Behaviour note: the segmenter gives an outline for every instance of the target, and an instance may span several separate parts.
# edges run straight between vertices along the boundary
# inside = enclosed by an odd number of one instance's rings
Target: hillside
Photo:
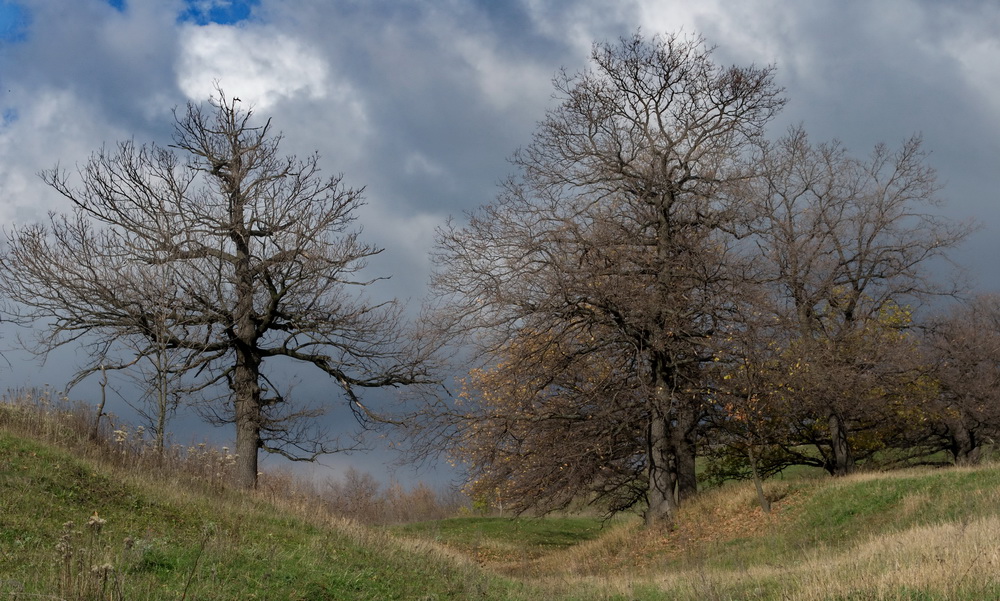
[[[750,486],[736,483],[708,491],[682,509],[677,528],[668,532],[644,532],[637,518],[625,516],[606,523],[584,516],[516,520],[470,516],[388,528],[364,527],[329,514],[318,501],[274,489],[245,496],[221,486],[209,470],[204,477],[129,465],[99,444],[84,441],[64,424],[14,419],[0,406],[0,599],[196,599],[215,600],[258,599],[489,599],[640,600],[669,599],[1000,599],[1000,469],[993,465],[976,468],[918,469],[837,479],[809,478],[776,479],[765,483],[775,511],[761,514]]]
[[[508,599],[520,586],[486,574],[475,566],[424,545],[407,544],[346,522],[316,516],[311,519],[294,510],[261,499],[205,489],[200,491],[190,483],[120,475],[92,461],[72,458],[66,451],[0,431],[0,546],[0,598],[129,599],[299,599],[303,600],[386,599]]]
[[[429,523],[404,527],[411,536],[425,536],[478,558],[495,571],[546,587],[568,582],[598,598],[732,600],[827,600],[870,599],[975,600],[1000,598],[1000,469],[994,465],[975,468],[913,469],[877,474],[860,474],[842,479],[816,478],[769,481],[766,486],[774,508],[771,514],[762,514],[750,484],[734,484],[708,491],[682,509],[676,529],[667,533],[643,531],[637,519],[620,519],[608,524],[599,536],[592,536],[583,523],[575,529],[580,544],[559,546],[545,553],[525,530],[532,527],[514,521],[504,530],[495,524]],[[525,540],[519,552],[511,548],[511,540]]]

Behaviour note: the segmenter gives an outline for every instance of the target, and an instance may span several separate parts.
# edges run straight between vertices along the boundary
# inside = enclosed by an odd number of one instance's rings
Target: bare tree
[[[563,73],[554,81],[559,103],[541,122],[531,144],[512,157],[521,174],[506,183],[496,201],[472,216],[465,227],[450,226],[441,231],[434,288],[442,297],[441,328],[474,342],[484,366],[509,351],[508,342],[538,335],[576,353],[596,352],[618,354],[613,364],[631,366],[621,379],[624,387],[642,386],[643,410],[630,413],[620,428],[638,433],[632,449],[632,495],[646,504],[649,524],[672,521],[677,503],[695,492],[695,441],[701,414],[707,408],[702,367],[713,360],[712,337],[723,326],[742,279],[732,233],[742,218],[736,198],[750,172],[748,150],[783,103],[769,68],[719,67],[700,38],[671,35],[645,39],[637,34],[617,42],[594,45],[591,70],[576,74]],[[598,484],[603,476],[597,471],[564,482],[579,491],[581,483]],[[546,345],[520,345],[532,351],[518,359],[526,366]],[[545,398],[543,389],[535,391],[539,403]]]
[[[88,364],[82,367],[66,386],[67,391],[95,373],[100,372],[101,397],[97,411],[94,434],[98,433],[99,422],[105,408],[110,381],[108,372],[122,373],[131,381],[137,384],[141,390],[138,398],[132,398],[132,394],[120,395],[122,400],[135,411],[152,433],[154,450],[162,458],[167,432],[167,423],[180,406],[183,398],[193,392],[182,387],[181,382],[191,353],[169,346],[171,328],[177,326],[169,322],[177,302],[178,289],[167,265],[149,265],[146,271],[150,277],[142,282],[142,287],[128,291],[116,291],[118,298],[130,296],[143,327],[134,331],[124,326],[117,328],[102,328],[100,333],[89,337],[91,350]],[[43,345],[40,350],[44,353],[49,347]]]
[[[317,154],[301,159],[279,155],[280,135],[272,134],[270,122],[255,126],[251,112],[220,91],[206,106],[189,103],[177,116],[172,147],[125,142],[98,152],[79,170],[80,183],[73,186],[67,173],[57,168],[42,174],[46,182],[73,203],[72,215],[52,215],[49,224],[14,227],[2,265],[0,287],[22,320],[41,321],[46,330],[39,343],[42,352],[78,339],[104,351],[128,338],[147,340],[139,355],[154,357],[159,350],[183,352],[186,371],[199,377],[201,390],[223,383],[232,391],[214,417],[236,425],[237,485],[248,488],[256,485],[258,450],[279,453],[291,459],[308,459],[336,449],[312,419],[322,413],[322,405],[294,402],[273,376],[283,360],[309,364],[330,375],[362,424],[375,417],[362,403],[358,389],[404,385],[425,380],[422,361],[412,352],[396,301],[373,303],[365,299],[361,290],[378,279],[363,276],[366,260],[381,250],[363,242],[353,224],[355,211],[362,203],[362,191],[344,187],[340,177],[322,178]],[[163,313],[142,291],[165,266],[174,280],[169,311]]]
[[[198,353],[192,349],[179,349],[170,344],[171,332],[182,324],[171,322],[175,307],[180,304],[180,290],[169,263],[148,266],[150,278],[142,290],[133,291],[137,298],[142,298],[145,315],[142,334],[120,337],[118,346],[124,355],[113,364],[109,355],[104,357],[101,364],[102,376],[106,381],[106,369],[113,369],[128,376],[141,390],[140,398],[134,399],[127,395],[121,397],[145,422],[153,436],[153,447],[158,457],[162,458],[165,447],[168,420],[177,412],[185,398],[196,404],[194,397],[199,397],[198,384],[188,386],[184,380],[192,359],[197,359]],[[83,370],[77,376],[77,380],[87,376],[88,370]]]
[[[956,289],[930,278],[929,265],[963,240],[970,230],[969,224],[954,223],[933,211],[938,204],[936,178],[917,137],[895,149],[879,144],[865,161],[851,156],[839,143],[812,145],[801,128],[793,128],[785,138],[764,147],[760,160],[762,177],[755,181],[758,221],[755,232],[775,300],[773,314],[787,329],[781,341],[799,408],[803,411],[804,431],[815,433],[818,420],[827,423],[826,435],[812,438],[824,459],[822,465],[835,475],[850,473],[857,458],[851,434],[872,431],[899,416],[888,403],[895,394],[904,394],[921,372],[914,364],[904,365],[907,354],[913,357],[914,339],[892,334],[911,327],[909,306],[933,295],[951,293]]]
[[[938,393],[934,406],[934,428],[957,465],[973,464],[979,461],[983,447],[1000,435],[1000,298],[995,295],[982,295],[955,306],[949,311],[930,320],[924,345]]]
[[[789,427],[789,396],[781,394],[784,383],[781,377],[784,371],[776,341],[781,339],[780,328],[771,317],[765,289],[757,289],[754,297],[736,309],[740,313],[733,327],[726,332],[717,354],[718,359],[714,385],[716,410],[706,417],[710,425],[706,434],[709,443],[704,454],[708,460],[704,474],[708,479],[721,482],[737,478],[752,479],[763,511],[770,512],[770,503],[764,492],[763,480],[787,465],[782,461],[789,448],[798,444]]]

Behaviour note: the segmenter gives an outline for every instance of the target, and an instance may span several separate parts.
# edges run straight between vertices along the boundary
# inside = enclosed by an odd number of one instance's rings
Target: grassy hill
[[[134,465],[114,455],[116,447],[86,440],[61,418],[25,418],[0,405],[0,599],[133,600],[339,599],[628,600],[679,599],[1000,599],[1000,470],[995,465],[957,469],[917,469],[839,479],[799,478],[766,482],[775,511],[763,515],[750,485],[732,484],[706,492],[683,508],[676,528],[668,532],[646,532],[635,516],[606,522],[582,516],[516,520],[470,516],[385,528],[364,526],[329,513],[318,500],[272,488],[247,496],[222,487],[210,470],[202,475]]]
[[[26,598],[105,599],[299,599],[303,600],[380,599],[508,599],[522,587],[514,582],[488,575],[473,564],[424,545],[401,542],[377,531],[319,515],[310,518],[298,511],[260,498],[222,491],[199,490],[190,483],[117,474],[91,461],[75,459],[67,452],[7,433],[0,433],[0,575],[0,598]]]

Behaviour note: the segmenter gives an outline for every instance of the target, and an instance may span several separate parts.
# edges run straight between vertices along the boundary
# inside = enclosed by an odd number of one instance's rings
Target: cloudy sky
[[[38,180],[40,169],[78,164],[102,144],[124,139],[169,143],[174,106],[207,99],[216,81],[284,132],[287,153],[306,154],[318,150],[327,173],[343,173],[348,186],[366,186],[367,205],[360,217],[369,240],[387,249],[373,265],[393,278],[375,293],[419,302],[429,268],[427,256],[436,226],[492,199],[498,181],[511,171],[505,158],[529,140],[535,124],[551,104],[551,78],[561,67],[574,71],[585,67],[591,44],[641,30],[647,34],[680,31],[701,34],[715,47],[718,62],[773,64],[790,102],[771,130],[776,137],[789,125],[803,123],[816,141],[838,138],[857,154],[866,154],[877,141],[894,144],[920,133],[943,185],[944,211],[958,219],[977,219],[983,227],[954,257],[972,272],[980,290],[1000,291],[1000,198],[1000,4],[993,1],[839,0],[805,2],[768,0],[75,0],[0,0],[0,224],[26,223],[68,207]],[[0,389],[49,383],[58,388],[75,358],[64,352],[42,369],[7,350],[11,365],[0,369]]]

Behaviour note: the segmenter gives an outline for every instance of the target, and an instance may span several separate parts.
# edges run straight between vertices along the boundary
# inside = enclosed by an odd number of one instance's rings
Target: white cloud
[[[599,0],[595,2],[554,3],[549,0],[526,0],[525,5],[536,28],[548,38],[561,41],[571,48],[572,53],[581,57],[588,57],[593,43],[603,41],[629,32],[617,30],[622,26],[633,21],[632,14],[636,7],[634,2],[607,2]],[[653,6],[664,4],[664,0],[652,0],[647,3]],[[639,8],[643,7],[644,2],[639,0],[638,4]]]
[[[28,91],[14,87],[11,94],[20,100],[16,119],[0,128],[0,222],[22,224],[43,219],[49,210],[66,211],[68,207],[64,199],[46,186],[37,175],[40,170],[49,169],[57,165],[71,172],[105,142],[110,143],[127,137],[122,131],[104,121],[97,110],[71,91],[51,88]]]
[[[511,57],[502,56],[494,45],[493,40],[475,36],[463,36],[455,32],[452,42],[455,52],[473,71],[483,99],[498,110],[508,110],[536,103],[547,95],[550,89],[551,67],[538,64],[529,64]]]
[[[1000,61],[1000,42],[992,35],[978,35],[974,32],[968,31],[949,40],[944,45],[944,49],[960,66],[962,76],[968,86],[980,96],[981,101],[990,106],[995,114],[1000,115],[1000,71],[996,68]]]
[[[447,175],[447,171],[439,164],[433,161],[424,154],[417,152],[413,152],[404,160],[404,174],[412,176],[426,176],[437,178]]]
[[[182,91],[193,101],[203,101],[213,93],[216,80],[227,90],[260,109],[265,109],[284,99],[305,98],[311,100],[321,100],[331,94],[343,101],[350,96],[350,90],[343,87],[336,89],[329,82],[326,62],[319,52],[282,33],[266,29],[253,29],[211,24],[204,26],[185,25],[180,32],[181,48],[177,68],[178,83]]]

